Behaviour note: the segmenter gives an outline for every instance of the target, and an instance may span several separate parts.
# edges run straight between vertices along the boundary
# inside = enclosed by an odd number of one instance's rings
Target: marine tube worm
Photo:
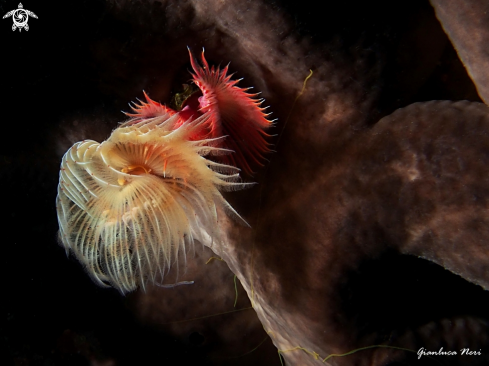
[[[150,283],[161,284],[170,266],[185,258],[189,248],[193,247],[195,239],[219,244],[217,209],[221,208],[239,221],[246,223],[221,195],[221,191],[241,189],[251,183],[240,183],[240,167],[250,174],[253,163],[261,164],[263,154],[269,151],[266,130],[271,124],[260,106],[261,101],[237,86],[225,69],[210,67],[202,54],[200,67],[190,52],[192,66],[194,70],[193,80],[200,90],[184,100],[178,112],[153,100],[144,92],[146,102],[132,105],[133,113],[125,113],[131,118],[114,130],[108,140],[101,143],[89,140],[78,142],[69,149],[62,159],[57,198],[57,211],[60,230],[59,238],[67,253],[72,252],[97,284],[103,286],[110,285],[125,293]]]
[[[254,166],[263,166],[264,154],[270,151],[268,140],[270,136],[266,131],[272,126],[272,121],[267,119],[268,114],[264,112],[266,108],[260,107],[264,99],[255,99],[258,93],[252,94],[237,86],[239,80],[231,80],[232,75],[228,75],[228,66],[223,68],[210,66],[204,56],[204,51],[201,55],[202,67],[189,49],[191,64],[193,69],[192,80],[199,90],[186,98],[182,103],[178,112],[172,109],[150,99],[148,95],[144,93],[146,101],[133,107],[134,112],[128,116],[144,118],[168,113],[172,114],[178,113],[179,119],[177,126],[192,118],[196,118],[208,112],[209,116],[204,126],[196,136],[189,136],[193,139],[227,137],[220,142],[221,146],[234,151],[234,154],[225,155],[220,158],[224,163],[233,165],[241,169],[247,174],[252,175]]]
[[[131,119],[114,130],[109,139],[100,144],[89,140],[76,143],[63,157],[58,188],[57,207],[60,243],[82,263],[93,280],[100,286],[113,286],[123,293],[134,290],[138,286],[145,287],[146,283],[160,283],[170,266],[186,255],[186,251],[194,245],[194,240],[207,234],[215,243],[220,241],[217,225],[217,207],[221,207],[238,220],[245,222],[224,199],[219,191],[240,189],[248,184],[239,182],[238,168],[211,161],[205,157],[212,155],[228,154],[229,150],[218,147],[222,138],[190,140],[189,136],[196,135],[209,121],[210,116],[208,112],[197,118],[178,125],[180,116],[161,113],[156,117]]]

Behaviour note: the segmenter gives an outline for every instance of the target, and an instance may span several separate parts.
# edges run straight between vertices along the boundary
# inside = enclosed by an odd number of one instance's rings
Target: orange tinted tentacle
[[[130,113],[124,112],[127,116],[135,118],[145,119],[160,116],[166,115],[170,116],[175,114],[177,112],[172,109],[161,104],[151,99],[145,91],[142,91],[147,102],[139,101],[139,104],[135,103],[131,108],[134,113]]]
[[[203,47],[201,55],[201,60],[204,67],[204,69],[209,69],[209,66],[205,58],[204,53],[205,51]]]
[[[187,47],[189,52],[190,58],[190,60],[192,68],[196,74],[197,75],[193,75],[195,80],[195,76],[200,77],[204,76],[203,75],[203,71],[198,62],[193,55],[189,47]]]

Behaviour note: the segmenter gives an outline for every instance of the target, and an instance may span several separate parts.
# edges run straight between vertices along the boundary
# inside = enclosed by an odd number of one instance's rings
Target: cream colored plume
[[[95,282],[102,286],[112,285],[124,294],[146,284],[161,282],[168,269],[180,258],[185,259],[186,253],[202,235],[208,235],[215,242],[219,242],[216,207],[222,207],[230,214],[243,221],[222,196],[220,191],[240,189],[248,184],[239,182],[238,168],[212,162],[204,157],[208,155],[229,153],[229,150],[215,147],[220,139],[190,140],[190,136],[195,134],[208,119],[206,114],[175,129],[178,116],[163,115],[155,118],[130,120],[115,129],[109,139],[101,143],[89,140],[76,143],[64,156],[62,160],[58,190],[57,207],[60,239],[67,252],[72,252],[85,267]]]

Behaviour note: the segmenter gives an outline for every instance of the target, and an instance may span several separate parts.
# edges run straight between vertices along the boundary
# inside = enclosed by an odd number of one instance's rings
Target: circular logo
[[[13,21],[15,25],[16,26],[20,28],[24,27],[27,24],[28,20],[28,15],[25,9],[16,9],[12,15]]]

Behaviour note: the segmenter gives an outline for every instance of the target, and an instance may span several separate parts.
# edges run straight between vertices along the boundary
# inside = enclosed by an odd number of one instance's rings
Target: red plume
[[[231,75],[227,75],[228,67],[222,68],[212,66],[210,69],[202,51],[201,58],[203,67],[200,66],[189,49],[191,64],[195,74],[192,74],[194,83],[201,89],[202,95],[199,99],[200,113],[210,112],[208,126],[210,137],[229,136],[223,141],[224,147],[236,152],[227,157],[229,160],[248,174],[252,173],[251,165],[255,163],[262,166],[263,154],[270,151],[269,144],[266,140],[270,135],[265,132],[273,123],[266,118],[265,109],[260,107],[263,100],[253,99],[258,95],[248,93],[243,89],[236,86],[239,80],[231,80]]]

